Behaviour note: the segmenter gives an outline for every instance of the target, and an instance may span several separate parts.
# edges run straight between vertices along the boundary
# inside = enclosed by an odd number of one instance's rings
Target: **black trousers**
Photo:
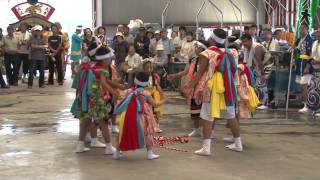
[[[29,62],[29,55],[27,54],[19,54],[20,63],[21,65],[21,61],[23,65],[22,70],[23,68],[23,73],[24,75],[28,74],[29,70],[29,65],[30,67]],[[20,68],[20,65],[19,66]]]
[[[54,84],[54,79],[55,67],[56,67],[58,75],[57,77],[58,81],[58,83],[63,83],[63,72],[61,58],[61,53],[58,53],[55,57],[54,55],[55,60],[53,60],[50,56],[49,59],[48,63],[49,67],[49,81],[48,79],[49,84]]]
[[[33,85],[34,73],[35,75],[36,70],[39,70],[39,75],[40,73],[39,80],[39,87],[43,86],[44,84],[44,71],[46,63],[46,61],[44,60],[31,60],[29,64],[30,66],[29,65],[29,70],[28,85],[31,86]]]
[[[6,71],[7,81],[10,85],[12,85],[16,83],[18,83],[18,79],[20,66],[21,62],[18,56],[18,54],[5,54],[5,58],[4,62]]]

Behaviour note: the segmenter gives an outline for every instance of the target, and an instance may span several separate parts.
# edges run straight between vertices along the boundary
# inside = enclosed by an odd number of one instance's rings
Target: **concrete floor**
[[[70,82],[63,87],[56,86],[43,89],[35,87],[31,90],[27,89],[25,85],[7,90],[0,89],[0,180],[97,180],[101,179],[116,180],[181,180],[194,180],[198,179],[205,180],[213,179],[234,180],[281,180],[285,179],[292,180],[320,180],[319,166],[320,162],[320,120],[296,113],[296,110],[292,110],[287,117],[283,110],[258,112],[253,120],[242,120],[242,136],[245,149],[243,153],[232,152],[224,148],[224,144],[221,139],[229,135],[229,131],[224,127],[225,121],[219,121],[215,132],[216,136],[213,155],[209,157],[194,156],[193,151],[199,148],[201,144],[201,138],[192,138],[188,144],[181,144],[169,146],[189,151],[187,152],[179,152],[156,148],[155,151],[161,155],[160,159],[152,161],[145,160],[145,151],[141,150],[134,152],[126,153],[122,160],[116,161],[109,156],[103,155],[103,149],[94,149],[89,152],[81,154],[74,153],[78,130],[78,120],[74,119],[69,112],[69,108],[75,94],[70,88]],[[161,124],[165,135],[184,135],[191,131],[191,123],[185,101],[176,93],[168,93],[170,99],[165,108],[165,114]]]

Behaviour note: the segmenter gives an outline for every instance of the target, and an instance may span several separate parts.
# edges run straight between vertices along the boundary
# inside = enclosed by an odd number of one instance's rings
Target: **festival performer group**
[[[30,66],[25,66],[23,77],[28,76],[28,87],[32,88],[36,70],[39,70],[39,88],[45,88],[45,67],[48,62],[49,71],[48,85],[53,85],[56,79],[59,85],[63,85],[65,76],[67,51],[71,48],[71,67],[73,82],[72,86],[76,92],[76,97],[72,106],[71,111],[80,124],[79,137],[75,152],[80,153],[88,151],[92,148],[105,148],[105,154],[112,155],[114,159],[121,159],[125,152],[143,148],[147,148],[147,159],[155,159],[159,158],[154,149],[155,146],[162,146],[167,143],[177,142],[186,143],[190,137],[202,137],[203,141],[201,147],[193,153],[207,156],[212,154],[215,121],[224,119],[233,137],[222,139],[229,144],[225,147],[230,150],[240,152],[244,150],[241,137],[240,128],[241,120],[253,117],[256,110],[267,110],[275,97],[268,85],[271,71],[275,64],[270,52],[279,50],[279,44],[293,41],[282,39],[280,30],[275,30],[273,39],[271,29],[263,29],[263,42],[257,31],[257,26],[245,27],[245,31],[242,36],[236,34],[230,37],[223,29],[215,28],[207,40],[202,37],[195,41],[194,33],[181,26],[178,31],[173,31],[169,39],[167,29],[155,30],[151,27],[140,26],[133,30],[127,26],[119,25],[113,39],[108,36],[106,28],[102,26],[93,31],[89,27],[83,30],[83,26],[77,26],[74,33],[71,37],[71,46],[67,34],[62,32],[61,24],[56,23],[51,26],[50,32],[39,25],[32,28],[32,34],[28,34],[27,25],[23,23],[19,32],[14,32],[13,28],[8,26],[8,36],[2,36],[2,29],[0,33],[0,58],[4,57],[7,76],[7,82],[0,76],[0,84],[3,89],[18,85],[20,64],[15,64],[19,58],[26,58],[25,53],[30,53],[29,62],[22,60]],[[315,32],[316,39],[314,43],[307,25],[302,24],[299,28],[301,37],[296,43],[291,45],[295,52],[295,82],[301,85],[302,98],[304,107],[298,112],[318,114],[320,108],[319,73],[320,51],[319,47],[320,31]],[[165,129],[160,126],[165,104],[169,99],[163,89],[175,84],[175,80],[185,79],[181,89],[189,107],[194,129],[185,135],[172,138],[160,135]],[[187,64],[182,72],[172,72],[169,67],[175,62],[183,62]],[[116,143],[112,144],[111,134],[117,135]],[[104,143],[99,140],[100,133],[104,139]],[[133,31],[137,32],[136,36],[131,35]]]
[[[203,140],[201,148],[193,153],[206,156],[211,155],[212,138],[215,121],[221,119],[226,119],[233,138],[227,138],[230,144],[226,146],[230,150],[239,152],[243,151],[243,147],[240,134],[240,118],[250,118],[252,114],[260,104],[259,100],[254,90],[255,84],[252,68],[246,64],[238,61],[239,57],[237,49],[227,47],[227,33],[221,29],[215,29],[208,41],[192,41],[191,49],[195,52],[188,57],[189,62],[185,70],[174,74],[170,74],[164,79],[154,70],[159,68],[152,56],[136,59],[140,62],[129,62],[124,61],[125,65],[134,64],[134,77],[131,83],[122,82],[119,78],[114,79],[115,74],[125,73],[121,70],[124,66],[117,66],[114,60],[115,56],[113,48],[102,42],[102,38],[95,37],[91,43],[82,43],[82,56],[78,64],[73,67],[74,77],[73,87],[76,91],[76,97],[71,109],[74,116],[80,120],[80,129],[78,142],[76,148],[77,154],[91,150],[86,145],[86,136],[91,136],[90,148],[103,147],[106,155],[112,155],[115,160],[124,158],[125,152],[146,148],[147,152],[147,159],[151,160],[159,158],[153,147],[160,141],[166,141],[166,137],[156,137],[156,133],[161,133],[160,124],[163,112],[163,107],[168,100],[161,86],[161,81],[172,81],[179,78],[186,77],[182,90],[190,107],[192,118],[194,122],[194,130],[186,136],[193,137],[202,136]],[[117,124],[116,141],[112,146],[108,126]],[[101,131],[105,144],[97,140],[96,134],[97,128]],[[159,39],[155,49],[164,51],[163,43]],[[140,27],[140,37],[146,31]],[[179,137],[179,141],[188,142],[185,138]],[[123,35],[118,32],[117,36],[124,39]],[[130,55],[134,55],[133,49]],[[93,131],[91,126],[96,127]],[[141,53],[144,53],[140,48]]]

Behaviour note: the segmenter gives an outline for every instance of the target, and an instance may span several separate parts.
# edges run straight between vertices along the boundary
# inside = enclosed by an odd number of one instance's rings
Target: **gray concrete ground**
[[[144,150],[127,153],[121,161],[115,161],[109,156],[103,155],[103,149],[94,149],[89,152],[81,154],[74,153],[78,130],[78,120],[74,119],[68,111],[74,97],[74,92],[69,88],[71,84],[67,84],[63,87],[54,86],[40,89],[35,86],[32,90],[28,90],[25,85],[7,90],[0,89],[0,180],[98,180],[102,179],[115,180],[197,180],[221,179],[226,180],[281,180],[285,179],[292,180],[320,180],[320,120],[313,119],[309,116],[298,114],[295,110],[291,110],[287,118],[284,110],[257,112],[254,119],[248,120],[242,120],[242,135],[245,151],[241,153],[232,152],[224,148],[222,138],[230,135],[229,130],[224,127],[225,122],[221,119],[215,131],[214,150],[211,157],[194,156],[193,151],[199,148],[201,144],[201,138],[192,138],[188,144],[179,144],[169,146],[189,151],[187,152],[179,152],[158,148],[154,150],[161,155],[160,159],[152,161],[146,160]],[[161,125],[165,135],[183,135],[190,132],[192,125],[188,112],[188,108],[184,100],[176,93],[168,93],[170,99],[165,108],[165,113]]]

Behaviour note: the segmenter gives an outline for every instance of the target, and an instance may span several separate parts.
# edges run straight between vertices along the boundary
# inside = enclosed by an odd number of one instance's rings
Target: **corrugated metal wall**
[[[103,24],[106,25],[123,24],[127,24],[130,19],[134,19],[139,18],[146,22],[152,22],[161,23],[161,14],[166,4],[167,0],[103,0]],[[202,4],[203,0],[173,0],[172,5],[168,12],[167,23],[165,24],[195,24],[195,18],[198,10]],[[231,5],[228,0],[211,0],[224,12],[224,19],[225,23],[236,23],[240,20],[240,16],[237,10],[235,10],[238,15],[238,19],[235,17],[233,9]],[[255,10],[246,0],[235,0],[234,2],[240,7],[243,13],[243,23],[250,23],[255,22],[256,17]],[[214,10],[208,2],[200,17],[201,24],[208,24],[219,23]],[[262,0],[250,0],[255,3]]]

